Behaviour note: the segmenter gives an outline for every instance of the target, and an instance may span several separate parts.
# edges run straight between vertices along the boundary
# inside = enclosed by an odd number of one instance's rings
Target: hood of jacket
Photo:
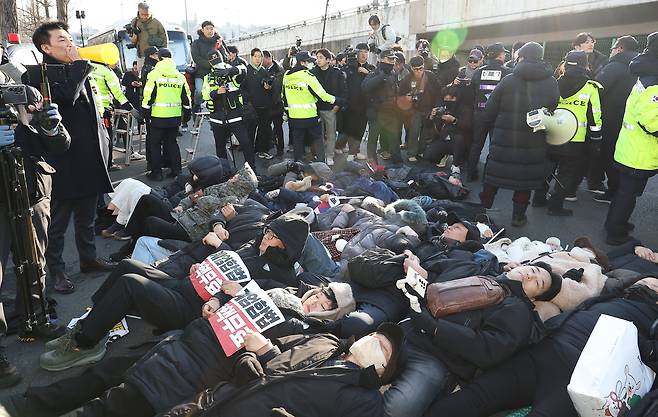
[[[567,98],[570,97],[582,88],[585,84],[589,78],[586,76],[584,70],[582,74],[571,74],[567,73],[558,80],[558,84],[560,92],[560,96],[563,98]]]
[[[543,61],[528,59],[524,59],[524,60],[516,64],[513,70],[513,74],[526,81],[536,81],[546,79],[553,76],[553,72],[549,64]]]
[[[629,64],[629,70],[634,76],[643,77],[658,76],[658,56],[653,55],[645,52],[636,56]]]
[[[293,214],[285,214],[271,222],[268,226],[283,243],[285,247],[283,250],[271,247],[267,249],[266,254],[269,258],[271,252],[282,251],[289,260],[291,264],[295,262],[300,258],[309,234],[309,224],[300,216]]]
[[[178,71],[177,68],[175,61],[171,58],[162,58],[155,66],[155,68],[159,70],[171,70]]]
[[[333,292],[337,302],[337,307],[331,310],[311,313],[308,316],[320,319],[333,320],[338,320],[342,318],[346,315],[355,310],[356,304],[351,287],[348,283],[336,282],[332,282],[327,285]],[[312,296],[322,291],[322,288],[315,288],[306,292],[301,298],[301,304],[303,302]]]

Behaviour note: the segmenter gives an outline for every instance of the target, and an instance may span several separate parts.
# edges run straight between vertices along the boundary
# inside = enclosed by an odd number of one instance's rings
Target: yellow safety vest
[[[645,88],[639,78],[627,99],[622,127],[618,139],[615,150],[614,158],[618,163],[631,168],[641,170],[658,170],[658,137],[652,135],[658,132],[658,85],[653,85]]]
[[[595,125],[590,127],[590,131],[595,132],[600,132],[602,127],[601,108],[600,102],[599,89],[603,89],[603,86],[597,82],[592,80],[588,80],[581,89],[569,97],[565,98],[561,97],[557,108],[566,109],[572,112],[576,117],[578,121],[578,129],[575,135],[571,140],[572,143],[584,142],[586,137],[587,127],[588,123],[587,116],[588,105],[590,102]]]
[[[151,109],[151,118],[165,118],[180,117],[182,114],[182,108],[190,109],[190,89],[184,76],[177,70],[175,62],[170,58],[163,58],[148,75],[144,91],[144,95],[142,103],[142,107],[146,109]],[[187,101],[183,100],[186,95]]]
[[[122,105],[128,102],[121,88],[120,81],[116,74],[110,69],[104,65],[95,63],[91,63],[92,67],[92,71],[90,75],[95,81],[98,87],[99,98],[101,99],[103,108],[108,108],[112,107],[112,103],[113,97]]]
[[[282,97],[287,104],[286,108],[290,119],[305,119],[318,117],[317,106],[317,97],[326,102],[333,104],[335,101],[335,97],[326,92],[315,76],[308,69],[303,69],[294,72],[288,71],[284,75],[283,80]]]
[[[215,79],[210,73],[203,78],[202,96],[203,100],[207,102],[207,107],[210,112],[214,112],[214,102],[209,94],[218,88],[218,86],[215,82]],[[239,74],[228,78],[230,79],[226,86],[227,88],[227,94],[238,92],[238,99],[240,106],[243,102],[243,99],[240,93],[240,83],[236,80]],[[231,68],[232,66],[226,63],[219,63],[214,67],[221,69]],[[235,93],[231,98],[232,100],[235,96]],[[230,108],[234,110],[234,107]]]

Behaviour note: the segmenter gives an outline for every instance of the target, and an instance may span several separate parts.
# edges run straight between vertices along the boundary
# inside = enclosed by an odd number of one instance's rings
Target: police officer
[[[658,173],[658,32],[654,32],[647,37],[647,49],[630,62],[629,71],[638,78],[627,101],[622,128],[616,145],[614,157],[616,166],[620,172],[619,185],[610,207],[605,225],[607,232],[607,243],[611,245],[620,245],[633,239],[628,233],[634,227],[628,221],[635,207],[637,197],[641,196],[649,178]]]
[[[283,80],[282,96],[285,108],[287,110],[289,127],[293,144],[295,161],[302,161],[304,154],[304,146],[307,138],[311,144],[316,161],[325,162],[325,155],[324,146],[321,139],[322,135],[321,126],[316,104],[319,99],[330,104],[344,105],[344,100],[328,94],[317,79],[309,70],[311,58],[307,51],[301,51],[296,54],[296,65],[285,73]]]
[[[121,169],[118,165],[114,164],[112,159],[113,141],[113,130],[112,119],[113,99],[119,103],[121,109],[130,111],[133,116],[139,121],[143,119],[141,113],[133,107],[124,94],[122,90],[120,81],[116,74],[111,69],[104,65],[97,63],[91,63],[92,69],[91,76],[97,84],[99,97],[101,99],[103,108],[103,121],[110,137],[108,169],[111,171]]]
[[[588,152],[588,144],[593,148],[598,148],[600,152],[594,152],[595,156],[600,154],[602,121],[599,91],[602,87],[599,83],[590,79],[587,74],[587,56],[585,52],[579,51],[570,51],[565,58],[565,73],[558,81],[560,92],[559,108],[568,110],[576,116],[578,123],[578,128],[573,138],[568,143],[558,146],[550,146],[548,152],[550,157],[557,165],[556,182],[552,193],[548,201],[548,214],[552,216],[569,216],[573,214],[572,210],[563,207],[564,200],[568,193],[577,187],[577,183],[580,179],[579,172],[581,166],[586,163]],[[585,142],[589,125],[589,143]],[[535,199],[536,203],[541,200],[541,196]]]
[[[142,107],[151,124],[148,135],[151,143],[149,150],[151,154],[150,160],[151,171],[147,176],[150,180],[162,181],[163,147],[167,148],[167,153],[171,163],[169,177],[176,177],[181,172],[181,161],[180,152],[176,139],[182,116],[184,124],[189,121],[191,114],[190,90],[185,78],[176,68],[176,64],[171,57],[171,51],[162,47],[159,51],[160,60],[149,74],[144,89],[144,95],[142,103]]]
[[[246,162],[255,168],[254,147],[242,118],[243,100],[240,86],[245,74],[240,72],[239,68],[224,62],[221,53],[213,50],[208,56],[208,60],[211,66],[211,71],[203,78],[202,98],[207,104],[210,115],[209,119],[215,140],[216,154],[221,158],[227,158],[226,142],[233,133],[240,144]]]
[[[471,84],[472,95],[474,96],[474,112],[473,119],[474,131],[478,131],[478,126],[481,122],[482,114],[484,110],[489,96],[501,80],[512,71],[504,65],[507,51],[501,43],[495,43],[487,48],[486,64],[473,73]],[[467,166],[468,171],[467,176],[468,181],[474,181],[478,178],[477,169],[478,162],[487,137],[492,132],[486,132],[482,137],[474,137],[469,154]]]

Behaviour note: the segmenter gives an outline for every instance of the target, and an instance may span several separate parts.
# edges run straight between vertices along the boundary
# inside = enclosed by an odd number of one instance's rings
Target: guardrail
[[[409,3],[416,0],[384,0],[382,4],[378,4],[377,2],[333,13],[327,15],[327,20],[333,20],[358,14],[392,7]],[[319,16],[319,17],[273,28],[255,32],[227,40],[227,42],[237,42],[255,38],[284,30],[288,30],[309,25],[323,22],[325,16]]]

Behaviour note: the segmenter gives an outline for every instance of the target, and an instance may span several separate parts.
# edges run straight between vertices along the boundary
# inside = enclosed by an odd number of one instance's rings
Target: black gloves
[[[584,268],[581,268],[577,269],[573,268],[565,272],[563,275],[564,278],[569,278],[577,282],[581,282],[583,274],[584,274]]]
[[[335,97],[335,100],[333,104],[342,108],[348,107],[347,106],[347,100],[341,97]]]
[[[437,331],[436,320],[429,312],[426,308],[422,308],[421,313],[417,313],[412,308],[410,311],[411,322],[415,330],[421,333],[429,335],[433,337],[436,336]]]
[[[142,108],[141,111],[143,118],[145,121],[146,122],[150,122],[151,116],[151,110],[146,108]]]
[[[234,379],[235,383],[239,386],[242,386],[254,380],[265,376],[262,366],[254,354],[249,353],[241,356],[235,366]]]
[[[231,66],[233,67],[228,68],[227,71],[227,75],[229,76],[233,76],[238,75],[240,71],[239,70],[237,67]]]
[[[602,141],[602,136],[601,132],[590,132],[589,150],[591,155],[600,155],[601,151]]]

